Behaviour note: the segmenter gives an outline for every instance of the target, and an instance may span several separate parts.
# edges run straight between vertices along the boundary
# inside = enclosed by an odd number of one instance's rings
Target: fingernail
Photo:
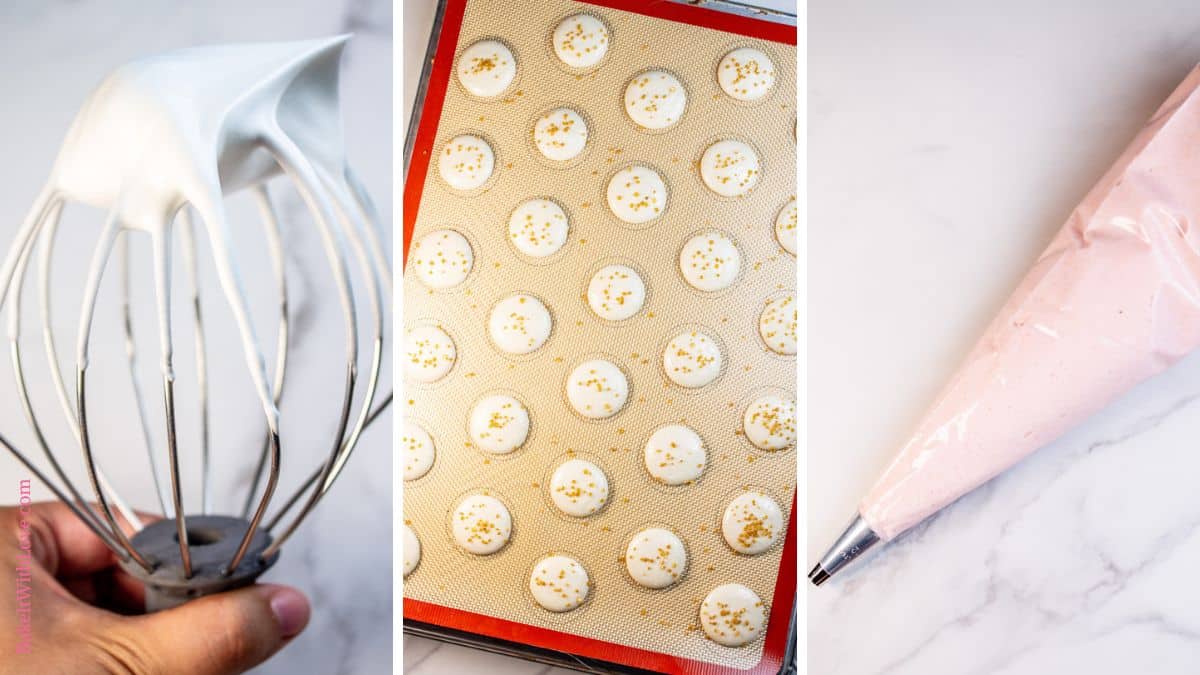
[[[274,592],[270,599],[270,607],[280,627],[284,638],[290,638],[300,633],[307,624],[310,613],[309,604],[305,596],[295,590],[288,588],[283,588]]]

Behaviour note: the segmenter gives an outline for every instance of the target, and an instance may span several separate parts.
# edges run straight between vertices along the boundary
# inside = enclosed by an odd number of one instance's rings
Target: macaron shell
[[[403,576],[406,577],[418,567],[421,557],[421,546],[418,538],[410,526],[404,525],[405,529],[403,543]]]
[[[781,247],[791,255],[796,256],[797,240],[798,211],[796,199],[793,197],[780,211],[776,218],[775,227],[776,238]]]
[[[774,298],[767,302],[759,318],[759,332],[765,344],[773,351],[782,355],[795,355],[797,351],[797,329],[798,311],[794,295],[787,295]]]
[[[767,95],[774,86],[776,79],[774,65],[768,56],[762,51],[751,48],[738,48],[726,54],[719,63],[717,72],[719,85],[725,93],[736,100],[749,102],[758,100]]]
[[[723,514],[722,525],[722,534],[729,546],[737,552],[748,555],[757,555],[771,548],[783,533],[783,516],[780,507],[770,496],[760,492],[746,492],[733,499],[727,506]]]
[[[577,112],[568,108],[556,108],[538,119],[535,123],[533,133],[534,144],[541,154],[549,160],[559,162],[572,160],[583,152],[588,141],[589,133],[586,122]]]
[[[661,130],[677,124],[682,117],[686,108],[687,96],[684,86],[674,75],[665,71],[649,71],[640,74],[633,78],[626,87],[624,98],[626,113],[634,123],[640,127],[651,130]]]
[[[609,490],[607,477],[601,468],[587,460],[573,459],[562,463],[553,473],[549,484],[550,496],[556,507],[567,515],[575,517],[584,517],[592,515],[599,511],[607,502]]]
[[[427,287],[437,290],[450,288],[460,285],[469,275],[473,267],[474,256],[470,243],[463,235],[453,230],[444,229],[431,232],[422,237],[413,244],[410,262],[419,280]]]
[[[711,292],[722,290],[733,284],[740,271],[740,253],[737,246],[732,239],[720,232],[712,231],[694,236],[687,241],[680,253],[679,261],[680,271],[688,284],[700,291]]]
[[[628,224],[640,224],[648,222],[662,215],[667,203],[667,192],[665,183],[657,171],[645,166],[633,166],[619,171],[610,179],[606,192],[606,197],[609,208],[618,219]]]
[[[421,383],[432,383],[442,379],[452,369],[457,357],[456,347],[450,336],[440,327],[429,325],[421,325],[406,331],[404,353],[404,370],[406,378],[411,381]]]
[[[762,450],[775,451],[790,447],[796,439],[795,403],[791,400],[777,396],[769,395],[758,398],[748,406],[743,419],[743,430],[748,440],[754,445]]]
[[[477,555],[486,555],[498,551],[506,545],[511,534],[512,518],[506,506],[496,498],[481,494],[475,494],[467,497],[459,503],[452,515],[452,533],[456,544],[466,552]]]
[[[766,611],[763,602],[752,590],[743,585],[730,583],[716,587],[709,593],[701,604],[700,613],[701,625],[708,638],[721,645],[733,647],[742,646],[754,641],[765,628]]]
[[[531,574],[529,588],[536,602],[545,609],[554,612],[562,612],[572,610],[584,603],[590,591],[590,581],[586,570],[581,563],[573,558],[562,555],[552,555],[538,562]]]
[[[756,152],[746,143],[735,140],[722,140],[714,143],[707,148],[701,158],[700,167],[701,177],[706,186],[715,193],[724,197],[740,197],[749,193],[757,184],[760,173],[759,159]]]
[[[570,405],[581,415],[593,419],[607,418],[619,412],[625,404],[628,396],[628,383],[624,373],[620,368],[608,361],[598,359],[584,362],[578,366],[570,373],[567,383],[567,394]]]
[[[542,302],[535,297],[524,294],[515,294],[504,299],[495,305],[490,314],[488,326],[491,339],[497,348],[509,354],[520,355],[531,353],[541,347],[550,338],[553,322],[550,312]]]
[[[647,441],[643,453],[644,465],[653,478],[667,485],[682,485],[698,479],[704,471],[707,460],[707,454],[700,436],[693,430],[683,425],[676,424],[662,427],[656,430]]]
[[[468,92],[482,98],[492,98],[501,94],[509,88],[517,74],[517,62],[510,49],[504,43],[494,40],[485,40],[472,44],[460,55],[456,71],[459,81]]]
[[[687,553],[683,542],[675,533],[663,528],[648,528],[637,533],[628,544],[625,559],[626,567],[632,579],[641,586],[653,589],[660,589],[668,587],[676,583],[687,568]]]
[[[606,25],[596,17],[586,14],[578,14],[562,20],[555,29],[552,37],[554,49],[557,57],[570,68],[589,68],[599,63],[607,53],[609,42],[609,34]]]
[[[608,265],[597,271],[589,282],[587,297],[589,306],[596,315],[605,320],[616,321],[627,319],[635,315],[642,309],[646,296],[646,286],[637,271],[625,265]]]
[[[513,452],[524,444],[528,436],[530,425],[528,412],[519,400],[504,394],[495,394],[484,398],[477,403],[473,409],[469,420],[469,430],[473,443],[483,451],[493,454],[507,454]]]
[[[405,419],[400,443],[402,451],[404,464],[404,480],[409,481],[419,479],[429,472],[435,462],[436,454],[435,444],[431,436],[421,427],[409,419]]]
[[[508,230],[509,239],[520,252],[531,257],[539,258],[553,255],[566,243],[569,233],[569,221],[563,209],[554,201],[539,198],[525,201],[516,208],[510,216]]]
[[[468,192],[481,187],[489,180],[494,170],[495,162],[495,154],[489,143],[480,137],[468,134],[456,136],[445,143],[439,155],[438,165],[440,177],[454,190]]]
[[[713,339],[698,331],[689,331],[678,335],[669,342],[663,353],[663,367],[668,378],[677,385],[689,388],[699,388],[711,383],[719,376],[722,365],[722,354],[719,346]]]

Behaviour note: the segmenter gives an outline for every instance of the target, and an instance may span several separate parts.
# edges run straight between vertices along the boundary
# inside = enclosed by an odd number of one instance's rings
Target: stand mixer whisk
[[[346,36],[301,42],[234,45],[185,49],[132,62],[114,71],[91,93],[72,124],[48,179],[0,266],[0,311],[6,311],[12,370],[24,416],[53,478],[2,434],[0,443],[61,500],[115,553],[124,569],[146,583],[147,610],[173,606],[192,598],[250,584],[276,561],[281,547],[327,493],[345,465],[365,428],[387,409],[393,397],[378,390],[392,274],[378,234],[379,218],[362,184],[346,163],[338,92],[338,71]],[[315,223],[340,301],[345,332],[345,371],[337,429],[324,460],[270,518],[265,517],[276,491],[282,457],[279,404],[284,388],[289,336],[289,309],[283,238],[266,182],[280,174],[291,180]],[[94,453],[89,425],[89,344],[101,280],[116,246],[122,243],[125,336],[138,413],[164,518],[145,526],[105,476]],[[241,516],[212,515],[207,359],[194,227],[209,247],[220,288],[237,329],[241,350],[265,423],[265,436]],[[74,396],[68,391],[50,318],[50,273],[62,210],[71,201],[105,210],[107,215],[87,273],[76,338]],[[171,289],[173,238],[177,237],[191,293],[200,421],[202,513],[185,514],[177,433]],[[258,207],[278,292],[278,332],[273,369],[268,369],[251,317],[236,260],[224,202],[227,194],[249,189]],[[137,381],[129,283],[130,237],[147,235],[152,249],[166,448],[153,448],[146,406]],[[22,297],[35,257],[42,338],[48,371],[61,410],[52,417],[70,427],[97,507],[92,505],[63,469],[64,454],[47,440],[48,411],[36,411],[27,385],[27,356],[23,352]],[[350,271],[356,271],[369,305],[368,317],[361,325]],[[359,376],[360,340],[370,349],[365,379]],[[165,454],[167,481],[159,481],[161,453]],[[118,514],[135,530],[126,535]]]

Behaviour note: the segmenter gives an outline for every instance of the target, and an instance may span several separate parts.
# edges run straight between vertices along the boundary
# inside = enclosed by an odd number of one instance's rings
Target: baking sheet
[[[470,238],[477,258],[468,282],[454,290],[431,292],[406,272],[406,327],[429,321],[441,322],[457,343],[459,359],[449,377],[433,385],[408,385],[406,412],[434,435],[439,455],[430,474],[405,484],[405,517],[422,539],[422,565],[405,580],[405,597],[728,667],[747,668],[761,659],[762,639],[742,649],[712,644],[698,628],[697,607],[709,589],[726,582],[745,583],[769,603],[781,561],[782,541],[760,557],[738,556],[719,535],[720,514],[730,499],[747,487],[766,491],[791,515],[796,451],[761,452],[740,437],[741,413],[754,396],[770,391],[793,395],[794,360],[765,350],[756,327],[766,298],[794,291],[795,262],[774,240],[774,217],[794,193],[795,48],[721,32],[562,0],[514,12],[511,4],[473,0],[467,6],[457,51],[482,38],[501,38],[512,47],[520,65],[517,82],[502,100],[480,101],[451,81],[433,148],[459,133],[474,132],[488,139],[497,154],[497,173],[486,192],[467,197],[453,193],[432,169],[426,177],[414,241],[431,230],[450,227]],[[543,298],[555,317],[555,329],[548,343],[531,356],[510,358],[493,349],[486,333],[487,314],[496,300],[519,289]],[[457,550],[447,530],[448,511],[471,489],[486,489],[504,499],[514,516],[513,539],[500,553],[480,559]],[[628,580],[621,558],[631,534],[648,525],[666,525],[680,533],[689,549],[690,567],[680,584],[662,592],[642,589]],[[475,399],[493,390],[516,391],[531,410],[532,432],[523,449],[497,458],[469,446],[465,420]],[[641,465],[641,447],[654,428],[677,421],[699,431],[709,451],[709,466],[698,484],[671,488],[652,482]],[[566,373],[585,356],[602,354],[625,369],[631,384],[630,404],[605,422],[585,421],[571,411],[562,392]],[[621,101],[625,84],[635,73],[654,67],[670,70],[686,84],[690,101],[683,122],[664,133],[639,132],[626,117]],[[734,235],[743,257],[740,281],[724,292],[706,295],[688,287],[677,271],[677,251],[691,234],[710,227]],[[531,264],[506,241],[508,215],[516,205],[534,196],[555,199],[567,212],[572,226],[567,246],[548,263]],[[604,191],[610,174],[632,163],[648,164],[664,175],[670,194],[667,212],[648,227],[635,229],[616,220],[605,204]],[[611,502],[599,515],[582,521],[557,514],[544,491],[549,472],[570,454],[597,462],[610,477]],[[684,327],[701,327],[724,343],[725,370],[716,383],[694,392],[669,384],[661,370],[662,345]],[[605,260],[620,260],[640,270],[650,287],[646,306],[636,318],[615,325],[597,320],[581,297],[591,272]],[[589,600],[577,610],[556,616],[538,607],[527,594],[528,572],[537,560],[551,550],[569,553],[585,564],[594,584]],[[764,173],[749,198],[720,199],[703,186],[694,167],[705,147],[722,137],[744,140],[757,149]],[[558,20],[580,10],[601,17],[609,26],[613,48],[598,70],[588,74],[571,72],[554,57],[549,36]],[[591,137],[583,158],[564,170],[541,159],[528,138],[536,117],[558,104],[574,108],[587,118]],[[733,102],[716,85],[716,64],[726,51],[750,45],[769,53],[780,75],[773,93],[755,105]]]

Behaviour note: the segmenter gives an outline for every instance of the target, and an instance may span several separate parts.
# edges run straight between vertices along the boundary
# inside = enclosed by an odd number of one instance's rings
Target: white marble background
[[[227,42],[301,39],[353,31],[344,61],[342,87],[349,157],[383,214],[384,242],[390,252],[392,200],[392,4],[386,0],[188,0],[9,0],[0,4],[0,217],[0,247],[6,248],[47,174],[66,129],[86,94],[111,69],[131,59],[179,47]],[[285,549],[279,563],[264,579],[299,586],[313,600],[314,616],[306,632],[276,658],[256,671],[261,673],[372,674],[392,671],[391,415],[367,431],[338,483]],[[294,325],[288,388],[283,403],[284,469],[278,494],[286,497],[327,453],[340,403],[342,338],[341,317],[311,222],[291,188],[279,180],[272,187],[289,245]],[[223,302],[210,269],[204,284],[213,398],[213,442],[217,512],[239,510],[259,446],[262,424]],[[93,337],[95,372],[90,381],[94,438],[102,463],[122,493],[140,509],[158,511],[133,411],[116,303],[116,274],[108,275]],[[67,212],[59,245],[55,320],[61,346],[72,352],[84,262],[99,230],[101,214],[80,206]],[[231,227],[245,247],[239,254],[260,338],[274,350],[273,284],[256,215],[244,195],[231,198]],[[190,311],[177,311],[180,430],[189,511],[199,508]],[[143,348],[142,381],[161,444],[162,422],[156,367],[158,354],[146,259],[148,247],[143,240],[133,248],[143,265],[135,269],[138,338]],[[84,481],[82,463],[67,434],[47,384],[36,316],[30,311],[26,344],[35,399],[48,419],[56,419],[51,438],[76,481]],[[33,442],[18,406],[6,357],[0,367],[0,432],[30,450]],[[25,470],[5,453],[0,454],[0,503],[14,503]],[[390,389],[390,359],[385,359],[386,387]]]
[[[809,562],[835,537],[916,419],[1069,212],[1200,56],[1200,6],[1185,0],[1148,0],[1136,3],[1065,1],[865,3],[820,0],[809,7]],[[1131,392],[1094,419],[922,525],[858,569],[808,592],[808,665],[813,675],[1034,675],[1064,673],[1181,675],[1200,672],[1200,608],[1195,574],[1200,567],[1200,453],[1200,354]]]

